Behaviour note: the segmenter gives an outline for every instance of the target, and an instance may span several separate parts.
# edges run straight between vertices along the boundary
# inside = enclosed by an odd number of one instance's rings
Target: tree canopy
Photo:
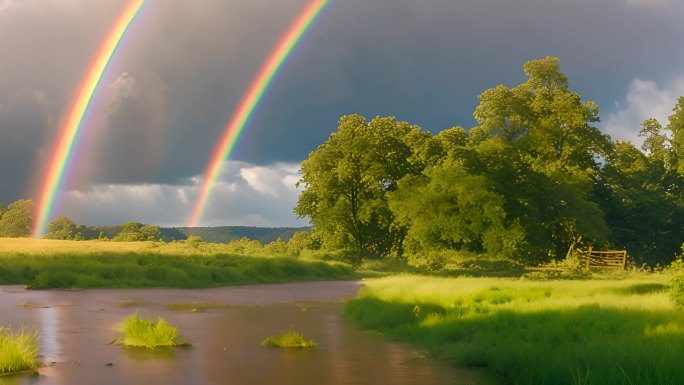
[[[684,147],[684,97],[680,98],[665,128],[653,118],[644,122],[641,129],[644,144],[641,150],[626,142],[614,142],[595,126],[599,119],[599,107],[571,90],[557,58],[548,57],[525,63],[526,81],[512,88],[501,85],[481,92],[474,116],[478,125],[468,130],[454,126],[435,135],[392,117],[377,117],[369,122],[357,114],[341,117],[337,131],[302,163],[301,193],[295,212],[302,217],[309,217],[324,248],[344,248],[358,251],[359,255],[387,256],[432,249],[447,249],[509,256],[528,261],[541,261],[563,257],[570,246],[580,240],[596,247],[627,248],[632,255],[645,262],[670,262],[684,240]]]

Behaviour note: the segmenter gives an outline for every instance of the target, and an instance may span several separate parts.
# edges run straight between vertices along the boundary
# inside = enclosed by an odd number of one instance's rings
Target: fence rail
[[[619,268],[624,269],[626,262],[627,254],[627,250],[618,250],[596,251],[590,248],[587,250],[581,251],[586,258],[587,268],[596,267],[600,267]]]

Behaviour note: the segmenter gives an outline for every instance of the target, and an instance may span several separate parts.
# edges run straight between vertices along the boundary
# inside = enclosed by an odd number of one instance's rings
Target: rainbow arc
[[[63,182],[65,172],[68,166],[75,142],[81,130],[85,116],[92,101],[93,96],[112,57],[127,30],[144,4],[144,0],[129,0],[123,9],[103,41],[78,90],[77,95],[67,115],[58,137],[58,141],[47,167],[47,173],[40,191],[37,216],[34,223],[33,234],[36,238],[43,234],[54,207],[55,201]]]
[[[209,201],[210,196],[220,174],[224,161],[228,159],[238,139],[265,93],[274,77],[315,20],[330,0],[310,0],[275,46],[255,76],[227,124],[220,140],[213,152],[203,176],[198,197],[192,211],[188,226],[195,227],[199,223]]]

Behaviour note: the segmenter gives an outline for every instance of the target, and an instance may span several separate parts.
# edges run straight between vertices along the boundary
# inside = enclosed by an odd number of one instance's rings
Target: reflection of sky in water
[[[40,350],[46,362],[57,361],[60,349],[58,337],[59,315],[59,309],[56,307],[50,307],[46,308],[34,309],[38,312],[39,324]]]

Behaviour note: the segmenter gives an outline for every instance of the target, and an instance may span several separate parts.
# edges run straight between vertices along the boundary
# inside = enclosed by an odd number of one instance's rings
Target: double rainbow
[[[199,196],[192,211],[188,226],[196,227],[205,210],[214,186],[218,178],[223,164],[232,151],[240,134],[246,126],[272,80],[316,18],[330,0],[311,0],[304,8],[273,49],[256,75],[241,100],[225,128],[222,136],[211,157],[203,176]]]
[[[36,220],[34,224],[33,235],[38,238],[43,234],[53,209],[56,197],[63,181],[64,173],[67,168],[74,144],[82,125],[83,121],[96,89],[107,67],[123,36],[144,4],[144,0],[130,0],[126,5],[101,45],[80,86],[75,100],[68,114],[59,136],[58,143],[48,165],[47,175],[41,189]]]

